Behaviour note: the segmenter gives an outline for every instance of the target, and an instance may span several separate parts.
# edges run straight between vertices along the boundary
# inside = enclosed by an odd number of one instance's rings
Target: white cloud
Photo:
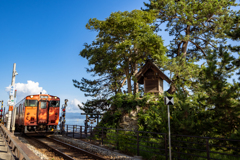
[[[25,97],[29,95],[39,94],[41,91],[43,94],[47,94],[47,91],[43,89],[44,88],[39,86],[39,82],[36,82],[29,80],[28,79],[27,83],[17,83],[15,84],[17,91],[17,103]],[[83,111],[79,109],[78,105],[82,105],[81,101],[75,98],[73,99],[69,99],[68,103],[67,110],[66,112],[73,113],[82,113]],[[9,93],[10,91],[10,86],[11,88],[10,84],[5,90]],[[63,104],[64,104],[64,101],[60,103]],[[61,100],[61,97],[60,98]]]
[[[79,109],[78,105],[82,106],[80,105],[82,105],[80,101],[78,99],[74,98],[74,99],[69,101],[68,104],[66,112],[73,113],[82,113],[83,111]]]
[[[17,83],[15,84],[16,88],[15,88],[17,91],[17,102],[24,98],[26,96],[30,95],[39,94],[41,91],[44,95],[45,94],[48,92],[42,88],[44,87],[39,87],[39,83],[37,82],[33,82],[35,81],[28,80],[27,83]],[[11,85],[10,85],[5,89],[8,93],[9,95]]]

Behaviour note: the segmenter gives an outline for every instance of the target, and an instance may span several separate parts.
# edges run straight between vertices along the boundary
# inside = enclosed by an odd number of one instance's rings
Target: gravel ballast
[[[62,141],[66,143],[71,143],[73,145],[86,150],[92,153],[100,155],[104,157],[105,158],[109,159],[126,160],[136,160],[139,158],[129,156],[121,153],[115,152],[111,150],[95,145],[87,142],[85,142],[81,140],[68,137],[60,135],[53,135],[55,136],[51,136],[51,137]]]
[[[18,138],[22,143],[26,144],[26,145],[33,153],[39,157],[40,157],[40,159],[44,160],[48,160],[49,159],[48,156],[47,156],[39,151],[33,146],[29,144],[29,143],[26,139],[22,137],[18,137]]]

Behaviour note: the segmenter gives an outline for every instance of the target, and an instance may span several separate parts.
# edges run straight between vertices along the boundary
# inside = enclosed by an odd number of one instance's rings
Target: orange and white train
[[[60,107],[60,98],[56,96],[54,96],[47,94],[41,94],[41,93],[37,95],[31,95],[27,96],[14,106],[17,108],[16,110],[15,127],[16,131],[21,131],[25,133],[47,132],[54,132],[54,131],[57,127],[59,121]]]

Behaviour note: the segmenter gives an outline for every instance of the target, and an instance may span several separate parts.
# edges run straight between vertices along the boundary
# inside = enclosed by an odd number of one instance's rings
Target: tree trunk
[[[132,93],[131,84],[131,77],[130,79],[129,74],[127,78],[128,88],[128,93]]]
[[[138,94],[139,89],[139,85],[137,81],[134,81],[134,96],[137,92]],[[134,69],[134,75],[136,75],[138,71],[137,66],[137,65],[135,62]]]
[[[186,41],[184,41],[183,44],[182,48],[182,52],[184,56],[185,57],[186,57],[187,51],[188,40]],[[190,27],[191,26],[187,25],[186,32],[186,37],[190,35]]]
[[[125,72],[126,71],[125,75],[126,73],[127,81],[128,89],[128,93],[132,93],[131,84],[131,77],[129,73],[129,65],[127,65]],[[128,64],[130,63],[126,63]]]

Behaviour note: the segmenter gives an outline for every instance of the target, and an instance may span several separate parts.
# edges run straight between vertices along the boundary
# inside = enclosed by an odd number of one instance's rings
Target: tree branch
[[[207,40],[197,37],[195,37],[193,38],[204,40],[202,41],[208,42]],[[217,47],[215,47],[209,42],[209,44],[213,47],[217,49]]]
[[[190,40],[189,41],[194,44],[197,48],[201,50],[205,57],[206,57],[206,55],[202,48],[197,44]]]

